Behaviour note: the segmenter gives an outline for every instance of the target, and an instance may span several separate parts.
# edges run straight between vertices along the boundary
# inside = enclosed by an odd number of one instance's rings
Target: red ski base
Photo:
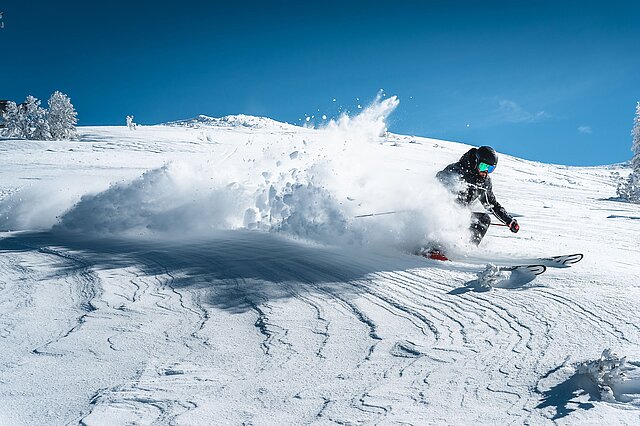
[[[430,259],[431,259],[443,261],[447,261],[449,260],[442,252],[436,251],[430,251],[432,252],[424,253],[423,256]]]

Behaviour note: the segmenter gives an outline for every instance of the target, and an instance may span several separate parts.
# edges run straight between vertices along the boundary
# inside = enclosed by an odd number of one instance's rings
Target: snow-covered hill
[[[385,133],[385,119],[398,103],[392,98],[374,104],[357,117],[343,117],[322,129],[300,128],[256,117],[199,118],[161,126],[81,128],[79,142],[0,141],[0,424],[401,424],[638,424],[640,420],[640,284],[638,280],[640,207],[616,201],[611,171],[627,172],[624,166],[570,167],[532,162],[503,155],[492,177],[497,198],[521,222],[519,234],[493,226],[478,250],[463,244],[468,213],[459,209],[432,176],[470,148],[464,144]],[[430,261],[410,253],[433,238],[445,242],[470,259],[584,253],[584,261],[568,269],[551,269],[534,280],[513,280],[489,290],[478,283],[483,264]],[[391,211],[399,213],[358,218],[362,214]]]
[[[219,118],[200,115],[190,119],[181,120],[164,123],[169,126],[178,126],[195,128],[208,127],[218,127],[235,128],[242,127],[254,129],[264,129],[295,130],[295,126],[264,117],[258,117],[241,114],[237,115],[230,115]]]

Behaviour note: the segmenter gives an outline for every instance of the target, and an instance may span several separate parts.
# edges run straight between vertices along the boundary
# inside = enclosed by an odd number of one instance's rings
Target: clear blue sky
[[[78,110],[81,125],[123,124],[125,115],[134,114],[137,122],[150,124],[204,114],[214,116],[241,113],[266,116],[295,124],[308,113],[335,116],[340,108],[353,111],[372,100],[380,88],[402,100],[390,123],[390,131],[459,141],[477,145],[488,144],[503,152],[540,161],[586,166],[630,160],[631,132],[636,101],[640,100],[640,1],[367,1],[179,1],[49,1],[5,0],[0,3],[5,28],[0,30],[0,99],[23,100],[29,93],[45,101],[55,89],[67,93]]]

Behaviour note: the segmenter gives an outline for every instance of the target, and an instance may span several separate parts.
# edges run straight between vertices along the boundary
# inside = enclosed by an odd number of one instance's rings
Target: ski
[[[581,261],[584,257],[583,253],[578,253],[563,255],[534,258],[515,258],[511,259],[479,258],[459,258],[447,255],[438,250],[430,252],[416,252],[415,254],[432,260],[445,261],[452,261],[462,263],[478,265],[490,264],[495,266],[497,270],[509,272],[518,271],[529,273],[536,276],[544,273],[549,268],[567,268]]]
[[[547,262],[549,263],[548,266],[555,267],[569,267],[574,264],[580,262],[584,257],[584,255],[580,253],[576,253],[578,254],[563,255],[546,258],[541,258],[540,260],[546,263]]]
[[[511,272],[515,271],[526,272],[537,276],[543,274],[547,269],[547,265],[540,262],[537,262],[544,259],[535,259],[531,262],[527,261],[520,262],[519,260],[509,263],[511,264],[503,263],[498,264],[489,260],[486,263],[493,266],[496,272]],[[416,252],[415,254],[430,260],[447,261],[453,260],[454,262],[471,264],[474,265],[479,265],[482,263],[471,263],[466,260],[449,259],[441,251],[433,251],[431,252]],[[573,259],[558,259],[557,264],[566,260],[567,266],[571,264],[570,261]],[[544,260],[552,261],[553,258],[545,258]],[[567,257],[565,256],[558,256],[558,258],[563,257]],[[580,260],[576,260],[574,263]]]
[[[450,259],[468,263],[489,263],[503,267],[509,267],[515,265],[542,265],[546,267],[557,268],[567,268],[581,261],[584,257],[584,255],[580,253],[575,254],[561,255],[556,256],[532,258],[497,258],[471,257],[471,256],[459,259]]]
[[[522,259],[518,258],[510,259],[504,259],[496,260],[488,259],[485,261],[501,266],[509,266],[515,264],[529,264],[542,265],[553,268],[567,268],[581,261],[584,257],[584,255],[580,253],[547,257]]]
[[[547,270],[547,266],[540,264],[530,264],[526,265],[522,265],[500,266],[497,267],[499,271],[518,271],[530,273],[537,276],[543,274]]]

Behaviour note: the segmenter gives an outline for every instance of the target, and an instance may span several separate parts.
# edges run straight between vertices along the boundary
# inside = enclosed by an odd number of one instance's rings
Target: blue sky
[[[56,89],[68,94],[79,112],[80,125],[123,124],[126,114],[134,114],[137,122],[150,124],[205,114],[213,116],[241,113],[266,116],[296,124],[308,114],[335,116],[340,110],[357,111],[357,105],[369,103],[380,89],[402,101],[390,122],[390,131],[459,141],[476,145],[490,144],[500,151],[533,160],[574,165],[594,165],[630,160],[631,132],[636,101],[640,100],[640,1],[591,2],[587,1],[405,1],[235,2],[195,1],[54,1],[0,0],[4,29],[0,29],[0,99],[22,100],[29,94],[44,100]]]

